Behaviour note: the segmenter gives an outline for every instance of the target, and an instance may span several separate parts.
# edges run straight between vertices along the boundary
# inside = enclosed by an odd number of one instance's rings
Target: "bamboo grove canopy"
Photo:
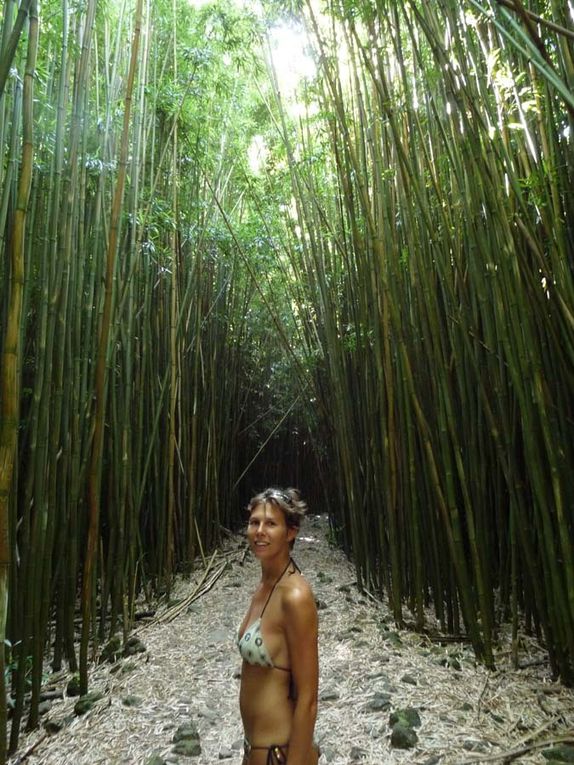
[[[558,677],[574,681],[574,160],[574,30],[570,6],[557,0],[305,0],[301,3],[170,0],[4,0],[0,58],[0,404],[0,624],[5,647],[0,674],[0,759],[16,749],[21,725],[37,726],[40,687],[46,662],[78,672],[85,693],[88,664],[109,635],[132,628],[136,599],[164,593],[241,520],[249,493],[271,482],[300,485],[315,511],[329,511],[334,538],[354,557],[360,586],[389,599],[396,621],[423,629],[431,612],[444,630],[470,638],[478,658],[491,667],[501,627],[510,623],[516,657],[522,631],[536,632]],[[273,40],[279,28],[304,32],[311,67],[292,92],[285,87]]]

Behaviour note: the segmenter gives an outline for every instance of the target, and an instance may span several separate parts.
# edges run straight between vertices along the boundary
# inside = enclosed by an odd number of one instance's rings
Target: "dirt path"
[[[308,518],[293,555],[312,585],[320,605],[320,697],[317,736],[323,750],[321,765],[416,763],[450,765],[479,761],[502,762],[506,751],[525,750],[512,763],[547,763],[534,744],[574,732],[574,691],[553,684],[542,652],[530,641],[521,657],[532,665],[515,673],[510,667],[508,645],[499,646],[496,673],[475,665],[470,648],[459,644],[439,645],[420,635],[396,630],[387,608],[357,593],[353,569],[343,554],[329,545],[326,518]],[[258,580],[258,564],[248,557],[243,562],[243,541],[234,538],[214,561],[212,572],[226,559],[229,563],[211,589],[170,623],[160,622],[137,630],[148,651],[113,664],[98,665],[92,672],[90,689],[103,691],[105,697],[85,716],[73,716],[74,697],[53,702],[42,719],[66,723],[58,733],[48,736],[43,729],[22,738],[18,755],[31,765],[97,765],[101,763],[147,763],[154,754],[166,762],[206,765],[239,765],[242,734],[237,702],[240,661],[233,640],[250,594]],[[390,745],[389,712],[405,707],[417,708],[421,720],[416,746],[406,751]],[[178,727],[192,720],[200,731],[202,755],[190,758],[173,754],[172,736]],[[202,576],[199,570],[191,581],[181,582],[174,597],[188,597]]]

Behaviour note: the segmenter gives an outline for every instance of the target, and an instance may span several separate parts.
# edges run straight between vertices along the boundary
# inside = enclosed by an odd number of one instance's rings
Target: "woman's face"
[[[267,502],[258,504],[251,512],[248,523],[247,536],[252,551],[257,557],[266,558],[289,549],[289,543],[296,537],[297,529],[287,526],[284,513],[272,503]]]

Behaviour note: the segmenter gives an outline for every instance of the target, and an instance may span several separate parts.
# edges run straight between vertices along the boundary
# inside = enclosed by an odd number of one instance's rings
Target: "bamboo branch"
[[[521,10],[523,15],[539,24],[547,27],[558,34],[562,35],[574,40],[574,31],[560,25],[552,21],[545,19],[541,16],[527,9],[522,6]],[[495,0],[500,4],[512,10],[519,12],[513,0]]]

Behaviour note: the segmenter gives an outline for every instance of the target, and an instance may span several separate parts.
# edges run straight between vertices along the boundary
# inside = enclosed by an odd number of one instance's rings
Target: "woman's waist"
[[[254,675],[244,668],[242,674],[240,694],[240,708],[244,729],[247,737],[252,741],[267,741],[270,735],[272,744],[278,740],[288,740],[291,727],[293,712],[293,702],[289,698],[289,675],[272,669],[267,669],[264,676]]]
[[[262,718],[256,715],[252,717],[250,715],[244,716],[242,711],[242,720],[245,739],[251,743],[256,748],[288,744],[291,733],[291,719],[287,720],[275,720],[272,715]]]

